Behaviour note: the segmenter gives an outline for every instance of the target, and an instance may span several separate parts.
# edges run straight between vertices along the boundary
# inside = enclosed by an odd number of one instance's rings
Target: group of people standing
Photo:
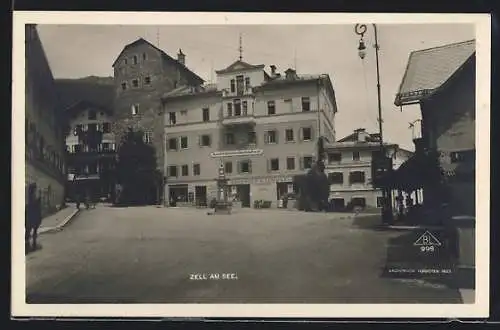
[[[41,198],[37,194],[37,188],[36,183],[31,183],[33,184],[29,184],[28,189],[27,198],[25,206],[25,247],[27,252],[34,250],[38,247],[37,242],[37,236],[38,230],[41,224],[42,218],[42,207]]]

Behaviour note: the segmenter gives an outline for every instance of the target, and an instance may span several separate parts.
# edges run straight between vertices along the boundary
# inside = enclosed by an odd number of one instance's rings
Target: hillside
[[[113,77],[104,77],[91,76],[77,79],[56,79],[55,82],[58,92],[60,100],[60,105],[63,110],[80,101],[87,101],[107,108],[111,110],[113,109],[114,94],[114,84]]]

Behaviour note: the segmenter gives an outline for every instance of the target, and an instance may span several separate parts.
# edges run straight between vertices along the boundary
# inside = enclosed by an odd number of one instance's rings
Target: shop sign
[[[224,157],[241,156],[256,156],[264,154],[262,149],[242,149],[240,150],[220,151],[218,151],[210,153],[210,156],[214,158]]]

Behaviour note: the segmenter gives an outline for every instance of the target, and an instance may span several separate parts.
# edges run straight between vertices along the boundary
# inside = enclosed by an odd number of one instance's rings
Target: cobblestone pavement
[[[383,277],[388,241],[401,233],[371,230],[353,224],[363,222],[363,218],[354,219],[338,214],[310,213],[287,211],[245,210],[236,211],[231,215],[206,215],[207,210],[146,207],[116,208],[99,206],[94,210],[85,210],[61,232],[41,236],[42,249],[27,256],[27,303],[190,303],[199,302],[240,303],[461,303],[459,291],[440,285],[433,285],[417,280],[400,280]]]

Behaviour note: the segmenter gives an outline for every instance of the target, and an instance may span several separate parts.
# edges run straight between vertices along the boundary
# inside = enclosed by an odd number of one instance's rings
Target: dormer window
[[[126,66],[128,63],[128,61],[126,57],[123,61]]]
[[[247,89],[251,87],[250,81],[250,77],[245,77],[245,85]]]
[[[138,64],[138,59],[137,55],[134,55],[133,58],[133,64]]]
[[[231,92],[234,93],[236,89],[236,84],[234,79],[231,79],[230,84]]]
[[[147,57],[146,53],[143,53],[142,56],[143,61],[146,61]]]

